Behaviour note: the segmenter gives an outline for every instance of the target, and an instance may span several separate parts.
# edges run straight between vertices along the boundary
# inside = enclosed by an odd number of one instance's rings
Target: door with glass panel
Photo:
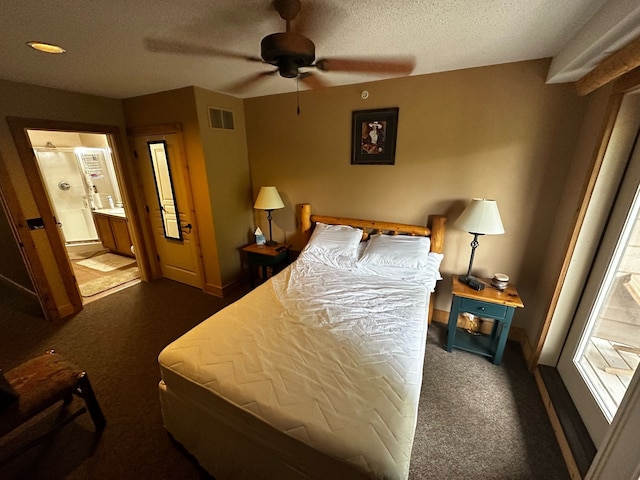
[[[201,263],[195,218],[191,215],[193,211],[191,193],[187,170],[182,152],[180,141],[176,133],[150,136],[135,136],[134,141],[136,157],[136,166],[142,182],[148,212],[161,270],[164,277],[203,289],[203,271]]]
[[[582,296],[569,335],[558,364],[558,370],[596,446],[600,445],[626,392],[640,361],[640,147],[637,143],[628,163]]]

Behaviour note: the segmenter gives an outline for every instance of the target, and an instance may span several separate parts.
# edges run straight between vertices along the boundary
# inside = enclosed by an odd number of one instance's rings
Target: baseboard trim
[[[587,473],[596,453],[596,449],[580,416],[556,368],[540,364],[533,372],[546,409],[555,433],[572,480],[582,480]]]
[[[210,284],[205,284],[204,291],[215,296],[223,298],[227,297],[235,293],[244,287],[248,284],[248,280],[241,278],[221,287],[216,285]]]
[[[69,303],[65,304],[58,307],[58,313],[61,319],[67,318],[77,312],[77,310],[75,309],[73,304]]]
[[[434,309],[433,314],[432,320],[437,322],[446,324],[448,321],[449,312],[437,309]]]
[[[210,284],[205,284],[204,289],[205,292],[218,297],[223,297],[223,289],[222,287]]]

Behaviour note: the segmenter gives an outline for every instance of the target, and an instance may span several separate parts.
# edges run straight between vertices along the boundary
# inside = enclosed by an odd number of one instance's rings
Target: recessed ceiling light
[[[57,45],[40,42],[31,41],[26,43],[29,46],[36,50],[47,53],[54,54],[59,54],[67,52],[65,49]]]

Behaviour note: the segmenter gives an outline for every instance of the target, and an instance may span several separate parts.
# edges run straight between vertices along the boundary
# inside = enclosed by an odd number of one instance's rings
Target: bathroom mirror
[[[175,197],[168,155],[167,146],[165,141],[147,141],[151,160],[152,168],[156,189],[164,232],[165,238],[182,240],[182,234],[179,223],[179,213]]]

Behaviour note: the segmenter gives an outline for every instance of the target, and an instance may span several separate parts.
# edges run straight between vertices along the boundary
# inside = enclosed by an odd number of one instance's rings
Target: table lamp
[[[471,272],[474,258],[475,250],[479,245],[478,240],[478,236],[488,234],[504,234],[504,229],[501,220],[496,201],[494,200],[474,198],[471,202],[465,209],[455,223],[456,226],[474,235],[473,241],[471,243],[471,254],[468,269],[466,275],[460,276],[459,279],[462,283],[469,284],[469,282],[473,282],[482,288],[482,283],[472,276]]]
[[[267,217],[269,225],[269,239],[266,243],[267,246],[274,246],[278,243],[272,239],[272,225],[271,223],[272,219],[271,212],[276,209],[284,208],[284,205],[275,186],[265,186],[261,187],[253,208],[267,211]]]

